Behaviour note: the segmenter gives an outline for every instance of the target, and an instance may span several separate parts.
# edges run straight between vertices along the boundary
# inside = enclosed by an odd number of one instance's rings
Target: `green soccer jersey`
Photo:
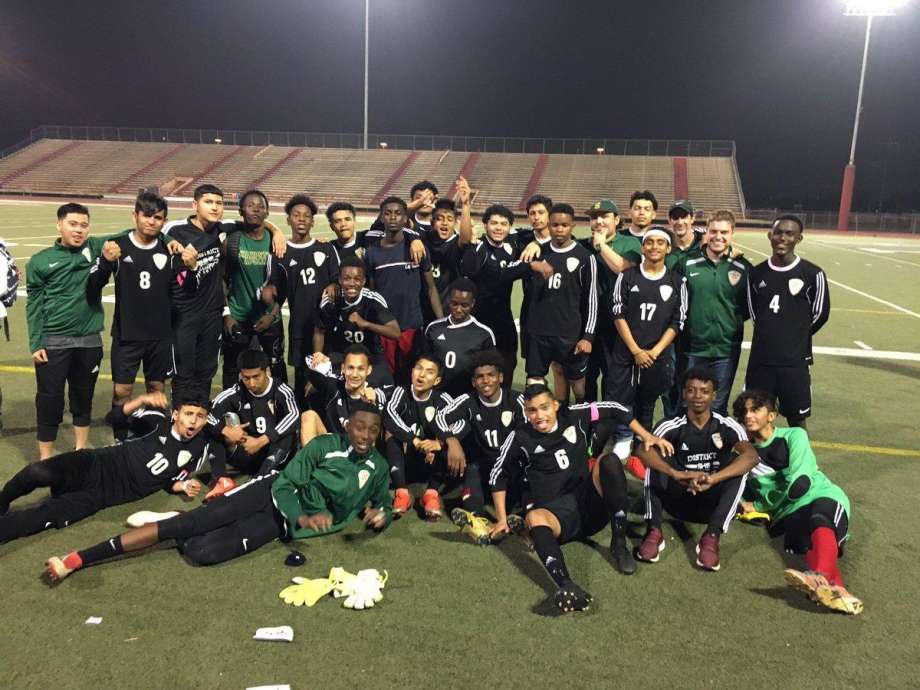
[[[285,518],[294,538],[307,538],[342,530],[370,502],[372,507],[384,510],[388,525],[392,517],[391,498],[389,491],[389,464],[374,447],[365,456],[360,456],[354,451],[346,434],[326,434],[316,438],[296,453],[272,485],[272,494],[275,505]],[[308,516],[326,511],[332,516],[333,526],[323,532],[298,527],[297,520],[302,515]]]
[[[760,457],[760,463],[748,474],[744,497],[753,502],[755,509],[770,514],[773,522],[777,522],[819,498],[826,498],[837,501],[850,517],[850,505],[847,495],[819,470],[807,433],[803,428],[776,428],[769,440],[754,444]]]
[[[240,323],[253,323],[267,313],[269,308],[261,299],[261,289],[265,281],[267,269],[267,262],[271,252],[272,234],[263,229],[262,239],[256,239],[244,232],[239,232],[236,236],[228,238],[228,250],[227,265],[229,288],[227,300],[231,316]]]
[[[748,316],[746,293],[746,279],[752,265],[743,257],[731,258],[723,255],[716,263],[710,260],[701,246],[682,255],[675,269],[686,277],[689,297],[689,309],[685,326],[686,338],[685,352],[691,355],[716,358],[728,357],[739,347],[743,337],[743,325]]]

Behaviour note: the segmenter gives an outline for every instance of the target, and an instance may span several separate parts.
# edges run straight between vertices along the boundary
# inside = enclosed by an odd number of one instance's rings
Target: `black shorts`
[[[542,509],[551,512],[560,523],[560,534],[558,540],[560,544],[589,537],[603,529],[609,522],[608,512],[603,499],[596,489],[590,477],[587,477],[574,492],[564,494],[555,498],[548,502],[532,506],[533,509]]]
[[[777,397],[781,414],[788,419],[803,419],[810,416],[812,403],[811,394],[810,368],[806,363],[793,367],[772,366],[749,362],[745,379],[745,390],[759,390],[771,393]]]
[[[833,499],[821,497],[802,507],[770,526],[769,531],[771,537],[784,536],[784,550],[791,553],[804,554],[811,548],[811,533],[819,527],[828,527],[834,530],[839,550],[848,536],[848,516],[843,506]]]
[[[664,393],[669,390],[674,380],[674,361],[669,351],[665,351],[649,368],[644,369],[633,363],[627,364],[611,361],[606,374],[604,396],[605,400],[614,400],[635,407],[643,403],[653,403]]]
[[[113,336],[111,354],[111,366],[113,382],[117,384],[134,384],[139,367],[143,363],[144,378],[148,381],[164,382],[171,371],[172,364],[172,342],[167,340],[143,341],[125,341]]]
[[[497,320],[493,321],[480,318],[480,322],[492,329],[495,339],[496,345],[496,349],[502,352],[512,352],[516,355],[518,351],[518,332],[514,322],[513,318]]]
[[[566,379],[570,381],[577,381],[585,378],[590,354],[575,354],[574,350],[578,339],[573,340],[555,336],[549,336],[529,335],[526,360],[526,374],[530,377],[542,377],[546,375],[552,362],[557,362],[562,366]]]

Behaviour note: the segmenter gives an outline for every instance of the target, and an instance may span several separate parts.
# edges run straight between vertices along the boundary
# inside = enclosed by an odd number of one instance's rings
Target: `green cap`
[[[676,210],[682,210],[692,216],[695,214],[695,210],[691,202],[682,198],[681,200],[675,200],[671,205],[668,212],[669,217]]]
[[[617,205],[611,199],[603,198],[596,201],[586,212],[587,215],[591,217],[608,213],[613,213],[619,215],[619,210]]]

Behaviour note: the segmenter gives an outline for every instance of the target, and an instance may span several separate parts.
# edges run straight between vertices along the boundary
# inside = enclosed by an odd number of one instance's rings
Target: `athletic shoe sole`
[[[160,513],[146,510],[142,510],[131,514],[126,520],[126,525],[133,528],[137,528],[147,524],[163,521],[179,515],[180,511],[172,511]]]
[[[783,574],[785,582],[791,587],[813,598],[816,591],[823,583],[813,584],[808,576],[804,572],[792,569],[786,569]]]
[[[710,566],[704,565],[699,558],[700,548],[697,543],[696,550],[697,557],[696,564],[697,566],[704,570],[715,572],[719,571],[721,567],[721,563],[717,563],[714,567]]]
[[[469,512],[461,508],[454,508],[450,514],[450,518],[454,525],[458,527],[476,543],[481,546],[487,546],[492,542],[488,534],[480,535],[474,534],[474,525]]]
[[[589,609],[593,599],[590,594],[578,588],[565,587],[557,590],[554,599],[556,605],[559,610],[564,613],[579,611],[585,611]]]
[[[663,538],[658,546],[658,550],[656,555],[652,558],[643,558],[641,555],[641,547],[635,551],[634,555],[637,560],[648,563],[657,563],[660,558],[660,554],[665,550],[666,542]]]

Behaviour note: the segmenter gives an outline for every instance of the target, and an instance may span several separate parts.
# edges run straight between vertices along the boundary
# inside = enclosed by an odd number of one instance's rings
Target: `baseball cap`
[[[618,215],[620,214],[617,204],[610,199],[606,198],[603,198],[596,201],[586,212],[587,215],[592,216],[601,215],[612,212]]]
[[[691,215],[694,215],[695,210],[691,202],[684,199],[680,199],[673,202],[669,208],[668,214],[669,218],[673,212],[677,210],[681,210]]]

